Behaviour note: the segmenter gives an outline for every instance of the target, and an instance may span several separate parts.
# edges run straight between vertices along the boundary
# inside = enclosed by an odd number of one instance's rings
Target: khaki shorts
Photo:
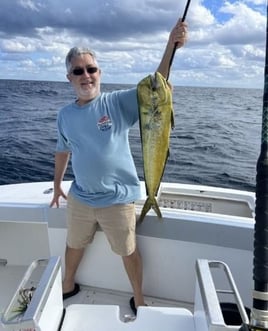
[[[82,203],[75,199],[69,194],[67,200],[67,224],[68,228],[67,237],[67,245],[71,248],[77,249],[84,248],[93,241],[97,229],[99,225],[105,234],[110,244],[113,251],[117,254],[123,256],[127,256],[133,253],[136,247],[136,220],[135,207],[134,203],[128,204],[120,204],[107,207],[95,208]]]

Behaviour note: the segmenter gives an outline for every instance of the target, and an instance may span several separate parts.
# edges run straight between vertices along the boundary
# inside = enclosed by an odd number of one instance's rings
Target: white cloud
[[[19,53],[27,53],[35,51],[36,49],[33,45],[32,43],[29,43],[27,38],[16,38],[12,40],[4,40],[1,42],[1,46],[2,52]]]
[[[39,12],[41,6],[40,3],[35,3],[34,1],[30,0],[20,0],[18,1],[19,5],[20,5],[24,8],[28,9]]]
[[[212,13],[210,9],[205,7],[198,1],[199,2],[193,2],[190,7],[187,19],[188,20],[190,21],[190,26],[195,29],[195,28],[199,28],[206,29],[211,26],[213,26],[216,22],[216,20]]]
[[[23,66],[25,60],[30,70],[18,73],[21,79],[33,78],[36,72],[42,73],[42,79],[53,80],[65,80],[64,58],[69,48],[75,45],[86,45],[96,51],[102,69],[104,81],[124,83],[134,83],[156,68],[162,55],[171,28],[184,8],[186,2],[171,0],[138,0],[134,2],[130,0],[94,0],[90,2],[81,0],[77,4],[72,1],[48,0],[44,2],[29,0],[1,0],[0,25],[0,67],[2,71],[9,65]],[[230,83],[237,86],[245,84],[262,87],[265,51],[266,10],[266,0],[221,1],[211,2],[211,6],[206,8],[203,3],[210,3],[204,0],[192,0],[187,18],[189,26],[189,40],[183,49],[177,51],[173,64],[171,76],[173,84],[185,85],[209,85],[209,80],[215,85],[226,86]],[[251,81],[246,79],[251,76]],[[40,79],[39,75],[35,78]]]
[[[249,4],[260,5],[266,5],[267,1],[265,0],[245,0],[245,2]]]
[[[250,8],[243,3],[236,3],[232,4],[228,2],[221,9],[221,13],[226,13],[232,15],[231,19],[222,26],[217,29],[215,36],[220,42],[228,44],[234,43],[238,44],[251,43],[255,43],[264,40],[266,23],[266,18],[258,12]]]

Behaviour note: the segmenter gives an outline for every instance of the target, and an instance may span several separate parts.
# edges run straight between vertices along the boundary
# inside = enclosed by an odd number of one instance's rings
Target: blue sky
[[[161,58],[170,31],[184,9],[187,0],[75,0],[1,0],[0,21],[0,79],[15,79],[61,81],[66,81],[66,73],[64,64],[65,56],[70,47],[82,45],[89,47],[96,52],[102,72],[102,83],[136,83],[145,76],[155,71]],[[238,1],[204,0],[192,0],[187,17],[189,28],[189,39],[185,47],[177,51],[171,68],[170,80],[174,85],[195,86],[243,87],[263,88],[265,49],[266,15],[266,0],[242,0]]]

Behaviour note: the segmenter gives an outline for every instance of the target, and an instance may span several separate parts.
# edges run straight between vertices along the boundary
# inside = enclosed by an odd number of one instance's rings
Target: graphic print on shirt
[[[99,129],[99,130],[104,131],[106,131],[110,129],[112,125],[112,122],[110,118],[106,115],[102,117],[101,117],[98,122],[97,125]]]

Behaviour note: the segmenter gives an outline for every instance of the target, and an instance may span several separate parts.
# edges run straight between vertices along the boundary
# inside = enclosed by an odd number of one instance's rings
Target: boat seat
[[[174,331],[182,330],[195,331],[194,320],[192,313],[186,309],[182,308],[156,307],[139,307],[136,318],[127,322],[123,322],[119,317],[119,306],[111,305],[96,305],[74,304],[67,307],[65,317],[62,326],[61,331],[86,331],[90,330],[95,331],[107,331],[111,330],[122,331],[132,331],[136,330],[149,331],[161,331],[165,330]]]

